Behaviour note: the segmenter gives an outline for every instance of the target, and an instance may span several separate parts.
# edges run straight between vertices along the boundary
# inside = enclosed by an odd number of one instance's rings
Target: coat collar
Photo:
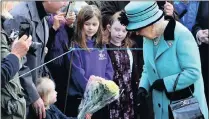
[[[169,20],[169,22],[165,29],[164,34],[164,39],[165,41],[170,40],[174,40],[174,32],[176,24],[176,22],[174,18],[172,17],[170,17]]]
[[[40,18],[39,17],[37,7],[35,2],[27,2],[28,8],[30,12],[31,18],[31,20],[37,22],[41,22]]]
[[[164,37],[161,38],[158,50],[155,57],[155,59],[156,61],[158,57],[159,58],[162,53],[164,53],[168,48],[169,50],[170,45],[169,47],[168,41],[174,41],[174,32],[176,24],[176,21],[172,18],[171,17],[166,27],[163,35]]]
[[[28,8],[30,12],[32,21],[38,22],[42,22],[41,21],[45,16],[47,16],[47,14],[45,10],[41,1],[36,1],[34,2],[28,2],[27,5],[28,3]]]
[[[44,14],[46,13],[42,5],[41,7],[42,7],[42,10],[40,10],[40,8],[38,7],[37,6],[36,2],[27,2],[28,8],[30,12],[31,18],[32,21],[36,22],[36,26],[35,27],[36,33],[40,40],[43,44],[46,44],[46,41],[49,39],[45,37],[48,37],[48,33],[46,33],[48,30],[48,28],[43,15],[47,16],[46,15],[48,14]],[[39,6],[43,3],[38,3]],[[40,12],[44,12],[42,11],[44,10],[45,13],[40,13]],[[44,18],[41,19],[40,16]],[[45,36],[44,34],[45,32]],[[39,15],[40,14],[42,15]]]
[[[154,54],[153,50],[154,46],[153,41],[149,40],[146,40],[144,45],[146,45],[146,52],[150,54],[147,55],[148,58],[147,58],[154,69],[156,69],[155,62],[164,52],[170,48],[170,47],[167,42],[171,40],[174,41],[174,32],[176,24],[176,21],[174,19],[170,19],[170,20],[164,32],[164,33],[159,42],[159,46],[155,57],[154,58]]]

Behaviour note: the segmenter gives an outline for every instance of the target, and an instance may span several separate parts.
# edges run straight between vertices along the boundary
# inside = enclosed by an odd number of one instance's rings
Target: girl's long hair
[[[94,5],[87,5],[85,6],[80,10],[78,14],[77,19],[75,30],[73,37],[74,42],[76,43],[82,48],[88,49],[86,42],[86,35],[83,30],[84,25],[85,21],[87,21],[95,16],[98,18],[99,22],[99,27],[97,32],[93,37],[95,40],[96,38],[96,47],[100,47],[101,48],[103,44],[102,41],[103,41],[102,38],[102,29],[101,14],[100,10]]]

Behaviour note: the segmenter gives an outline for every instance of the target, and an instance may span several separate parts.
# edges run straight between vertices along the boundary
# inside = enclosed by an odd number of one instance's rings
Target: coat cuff
[[[14,72],[17,72],[18,72],[18,71],[20,67],[19,66],[19,58],[17,56],[13,54],[10,54],[5,58],[9,59],[11,62]],[[12,60],[10,60],[10,59],[11,59]],[[17,73],[15,73],[15,74],[16,74]]]
[[[167,92],[173,92],[174,83],[178,75],[179,74],[173,74],[175,75],[168,76],[163,78],[164,84]]]
[[[142,87],[146,89],[147,91],[148,92],[149,92],[150,86],[148,79],[141,79],[139,85],[139,87]],[[146,80],[148,81],[145,81]]]

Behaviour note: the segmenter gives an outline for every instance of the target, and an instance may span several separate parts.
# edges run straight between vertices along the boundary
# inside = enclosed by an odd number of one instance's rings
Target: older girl
[[[119,50],[109,50],[108,52],[110,56],[114,70],[114,75],[113,79],[114,81],[119,87],[122,92],[120,98],[116,101],[110,104],[109,108],[110,114],[110,119],[134,119],[134,108],[133,93],[133,89],[132,87],[136,86],[136,85],[135,79],[134,81],[135,83],[132,83],[131,77],[133,62],[133,57],[132,52],[128,49],[131,45],[132,43],[130,39],[128,37],[127,33],[125,26],[120,23],[118,19],[120,12],[117,12],[117,13],[113,15],[111,21],[110,19],[110,24],[106,25],[110,33],[110,39],[108,47],[110,48],[121,49]],[[124,50],[120,48],[127,48],[127,50]],[[131,85],[134,84],[135,84],[135,85]]]
[[[68,102],[69,106],[66,107],[68,108],[66,112],[72,112],[70,113],[74,115],[72,116],[77,116],[77,112],[78,106],[84,93],[86,85],[90,76],[92,75],[99,76],[106,79],[111,80],[112,80],[113,74],[113,70],[110,58],[109,57],[106,50],[104,49],[105,47],[102,42],[101,16],[101,14],[99,10],[96,6],[92,5],[87,5],[82,8],[78,14],[77,19],[76,27],[74,36],[73,37],[75,50],[71,53],[73,53],[73,57],[70,57],[73,59],[72,64],[71,81],[69,89],[69,94],[70,96]],[[107,111],[99,111],[100,112],[92,116],[95,117],[98,119],[101,119],[106,116],[105,112],[107,113]],[[96,48],[97,49],[92,49],[92,48]],[[71,111],[74,110],[74,112]]]

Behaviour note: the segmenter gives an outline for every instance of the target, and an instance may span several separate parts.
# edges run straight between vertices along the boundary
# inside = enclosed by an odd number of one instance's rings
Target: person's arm
[[[17,38],[12,44],[11,51],[7,41],[7,36],[2,34],[1,35],[1,50],[2,56],[1,54],[1,59],[3,59],[1,63],[2,64],[1,69],[2,70],[1,74],[2,82],[1,86],[4,87],[6,82],[13,78],[13,77],[18,71],[20,67],[19,60],[20,59],[24,56],[25,56],[28,50],[30,45],[31,45],[31,41],[32,37],[27,38],[25,35],[20,38],[19,41]]]
[[[73,55],[72,66],[71,74],[72,80],[78,90],[83,94],[85,90],[88,80],[85,76],[85,71],[82,67],[82,65],[80,57],[81,57],[78,50],[74,50],[73,52],[72,50]],[[69,54],[70,56],[70,53]]]
[[[109,56],[107,52],[107,58],[108,56],[107,61],[106,70],[105,75],[105,79],[109,80],[113,80],[114,71],[113,68],[110,57]]]
[[[173,5],[173,2],[172,1],[166,2],[168,1],[157,1],[157,3],[159,7],[159,9],[160,9],[164,12],[165,18],[166,19],[170,19],[171,17],[175,19],[175,20],[179,20],[178,15],[177,15]]]
[[[56,111],[54,112],[58,115],[59,119],[71,119],[68,117],[59,110],[55,105],[51,105],[50,108],[54,111]]]
[[[199,22],[200,22],[201,18],[201,10],[200,9],[201,5],[200,4],[199,6],[196,19],[195,21],[195,25],[192,27],[192,31],[193,35],[198,43],[197,39],[198,41],[198,38],[196,36],[198,31],[202,30],[202,29]],[[201,4],[201,2],[199,3]]]
[[[9,44],[8,46],[7,36],[5,32],[3,31],[2,30],[1,37],[1,61],[2,59],[1,64],[1,87],[3,88],[7,82],[9,82],[10,79],[18,72],[19,68],[19,60],[17,56],[13,55],[14,54],[9,55],[11,50],[10,49]]]
[[[1,88],[4,88],[6,84],[7,83],[8,83],[10,79],[12,79],[13,76],[18,72],[19,68],[19,61],[18,57],[13,54],[9,54],[7,57],[3,58],[3,60],[1,62]]]
[[[180,90],[185,88],[189,86],[195,82],[195,81],[200,80],[201,74],[201,65],[200,61],[199,50],[196,42],[192,35],[189,31],[185,32],[182,32],[183,35],[179,36],[179,39],[175,39],[177,40],[177,44],[176,49],[177,47],[177,53],[178,61],[182,70],[182,72],[180,72],[179,80],[177,86],[176,85],[176,90]],[[163,79],[166,89],[167,92],[173,92],[173,89],[174,83],[179,73],[178,73],[171,75],[163,78]]]
[[[50,17],[49,15],[48,21],[47,19],[48,23],[52,26],[50,27],[49,28],[49,36],[48,41],[46,45],[49,50],[51,50],[52,46],[55,41],[55,39],[57,28],[56,30],[54,26],[53,28],[54,18],[54,17],[52,14]]]
[[[139,88],[142,87],[145,89],[146,89],[147,92],[149,92],[150,87],[150,83],[149,83],[147,74],[146,63],[143,67],[143,70],[141,78],[139,84]]]
[[[64,27],[68,35],[68,39],[70,42],[72,38],[74,33],[74,28],[72,27],[67,26],[69,25],[65,25],[65,27]],[[69,44],[70,44],[70,43],[69,42]]]

